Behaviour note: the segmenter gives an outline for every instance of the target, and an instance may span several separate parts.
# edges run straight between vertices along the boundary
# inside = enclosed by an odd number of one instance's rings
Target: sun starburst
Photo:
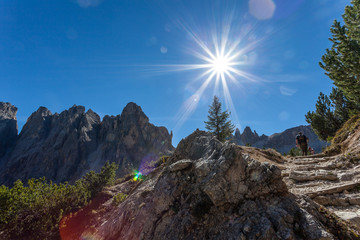
[[[188,51],[199,60],[203,63],[175,65],[173,66],[180,68],[177,70],[195,70],[202,71],[198,78],[203,80],[202,84],[192,96],[187,99],[178,113],[178,122],[176,128],[181,126],[186,119],[192,114],[197,107],[201,98],[212,81],[214,84],[214,95],[219,94],[221,89],[225,101],[226,107],[232,113],[231,117],[237,126],[240,127],[240,125],[230,92],[229,87],[229,83],[231,83],[241,87],[242,83],[249,82],[255,83],[259,81],[258,78],[242,69],[241,68],[247,64],[246,55],[256,47],[259,42],[255,40],[248,43],[244,47],[240,47],[240,43],[244,40],[240,37],[233,41],[230,38],[230,30],[231,22],[224,24],[222,31],[214,31],[211,36],[210,41],[205,41],[198,36],[191,28],[184,25],[185,24],[180,25],[196,44],[196,45]]]
[[[233,14],[229,14],[229,16],[221,25],[220,29],[213,28],[209,35],[203,34],[200,36],[184,21],[177,23],[179,25],[194,44],[188,49],[188,53],[194,57],[197,63],[189,64],[174,64],[154,65],[160,72],[177,71],[185,71],[194,70],[200,73],[198,77],[188,84],[193,84],[195,81],[200,80],[200,86],[182,105],[176,117],[177,121],[175,130],[182,126],[182,125],[196,109],[206,89],[210,86],[214,86],[213,95],[218,95],[218,97],[223,98],[227,109],[231,111],[231,117],[236,126],[241,128],[229,89],[230,84],[235,85],[241,90],[244,83],[257,83],[263,81],[245,70],[248,63],[248,54],[252,52],[258,45],[261,41],[251,36],[251,29],[246,24],[245,28],[238,24],[236,29],[230,29],[234,25],[232,21]]]
[[[211,67],[212,71],[213,71],[220,75],[225,73],[225,72],[229,71],[229,66],[230,68],[231,63],[228,58],[227,58],[224,56],[217,56],[216,58],[211,61]]]

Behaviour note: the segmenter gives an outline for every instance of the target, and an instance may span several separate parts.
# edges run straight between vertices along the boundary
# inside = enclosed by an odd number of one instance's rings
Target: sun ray
[[[229,70],[239,76],[250,81],[251,82],[256,83],[265,82],[265,80],[259,78],[254,75],[251,74],[234,68],[233,67],[229,67]]]
[[[193,55],[198,58],[205,61],[205,62],[209,62],[213,61],[213,60],[210,55],[210,57],[209,57],[202,54],[194,50],[191,50],[192,55]]]
[[[190,97],[185,101],[177,115],[178,120],[175,127],[175,130],[181,127],[182,125],[188,118],[193,112],[196,108],[203,94],[203,93],[211,81],[213,77],[215,74],[213,71],[209,76],[203,83],[199,89]]]
[[[226,80],[224,75],[223,74],[222,83],[225,100],[226,105],[227,109],[230,109],[231,117],[236,126],[241,128],[241,127],[236,110],[234,106],[230,92],[228,88]]]
[[[256,49],[264,39],[258,39],[252,38],[254,31],[253,27],[245,24],[241,25],[237,24],[237,29],[235,29],[235,33],[232,25],[235,11],[231,11],[224,19],[222,23],[215,24],[213,31],[209,34],[204,36],[195,31],[185,22],[178,22],[180,26],[191,40],[195,43],[195,47],[188,48],[186,52],[190,54],[200,61],[199,63],[189,64],[156,65],[159,67],[167,68],[167,71],[188,71],[195,70],[201,73],[185,86],[190,86],[199,80],[203,81],[200,86],[182,105],[176,116],[177,121],[174,130],[180,128],[183,124],[193,113],[199,105],[199,101],[203,98],[205,91],[210,85],[214,86],[213,91],[213,95],[223,96],[226,107],[231,113],[231,117],[237,127],[240,127],[240,123],[231,94],[232,86],[236,86],[242,93],[247,94],[243,84],[258,84],[266,81],[246,71],[246,66],[250,64],[246,55]]]
[[[188,33],[191,38],[206,52],[211,58],[215,58],[215,57],[211,51],[202,40],[198,37],[196,33],[192,31],[191,30],[190,28],[186,27],[184,23],[179,23],[182,28],[183,28],[186,33]]]

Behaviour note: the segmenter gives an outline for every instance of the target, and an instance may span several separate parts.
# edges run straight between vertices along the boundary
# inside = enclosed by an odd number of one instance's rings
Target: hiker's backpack
[[[297,136],[298,142],[300,144],[302,144],[307,143],[306,138],[306,136],[304,135],[299,135],[301,136]]]

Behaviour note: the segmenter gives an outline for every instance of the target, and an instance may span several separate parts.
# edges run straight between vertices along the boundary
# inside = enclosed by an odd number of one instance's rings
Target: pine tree
[[[208,112],[209,113],[208,117],[208,121],[205,121],[205,128],[215,135],[217,139],[223,142],[230,136],[231,136],[235,128],[235,127],[228,118],[230,117],[230,113],[226,110],[227,111],[222,112],[221,108],[221,104],[217,96],[214,96],[213,102]]]
[[[344,26],[339,21],[335,20],[330,30],[332,34],[330,40],[333,44],[331,49],[326,49],[326,53],[322,57],[322,61],[318,64],[326,71],[325,73],[333,82],[337,88],[333,88],[333,90],[329,97],[321,93],[316,104],[316,112],[308,112],[305,116],[307,121],[320,139],[327,140],[334,136],[337,130],[352,116],[360,112],[360,22],[360,0],[352,0],[350,6],[346,6],[343,16]]]
[[[316,105],[316,112],[308,112],[305,116],[307,121],[311,126],[315,133],[323,140],[327,140],[335,135],[336,131],[351,117],[353,111],[359,109],[353,102],[349,101],[344,95],[340,89],[333,88],[329,96],[329,97],[321,92]]]
[[[360,103],[360,27],[360,0],[352,0],[350,6],[346,6],[343,16],[344,23],[343,27],[339,21],[335,20],[331,28],[332,38],[329,39],[333,44],[331,49],[326,49],[326,53],[322,57],[322,62],[319,63],[322,68],[326,71],[326,73],[338,88],[343,92],[347,99],[348,99],[358,106]]]

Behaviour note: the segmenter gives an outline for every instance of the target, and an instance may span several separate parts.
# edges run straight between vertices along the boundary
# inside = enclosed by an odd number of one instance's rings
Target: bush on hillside
[[[360,114],[359,114],[352,117],[346,122],[345,123],[342,128],[339,129],[336,133],[331,142],[331,144],[325,151],[326,154],[333,155],[341,153],[344,150],[342,144],[348,137],[348,136],[352,134],[355,130],[360,129]]]
[[[114,181],[115,173],[117,167],[114,162],[113,164],[106,163],[102,168],[100,173],[91,172],[87,174],[81,179],[77,181],[73,185],[66,183],[56,184],[43,178],[37,179],[29,179],[26,187],[21,180],[17,180],[11,189],[3,185],[0,187],[0,239],[55,239],[59,238],[58,225],[63,216],[84,206],[98,193],[107,185]]]
[[[301,149],[297,148],[293,147],[295,148],[290,149],[290,150],[287,155],[294,156],[292,157],[297,156],[303,155],[302,154],[302,153]]]

